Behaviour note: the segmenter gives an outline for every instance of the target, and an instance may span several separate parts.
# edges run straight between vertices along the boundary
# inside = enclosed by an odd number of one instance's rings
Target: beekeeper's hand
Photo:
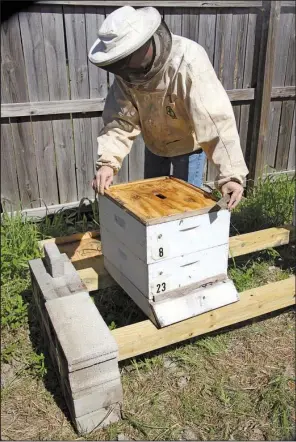
[[[105,188],[107,191],[112,183],[114,175],[114,172],[112,168],[108,166],[103,166],[98,169],[98,170],[92,182],[92,185],[93,189],[102,195],[104,194]]]
[[[228,205],[228,209],[231,210],[235,208],[238,205],[242,198],[244,189],[242,185],[238,183],[233,181],[229,181],[222,186],[221,191],[223,196],[230,194],[230,199]]]

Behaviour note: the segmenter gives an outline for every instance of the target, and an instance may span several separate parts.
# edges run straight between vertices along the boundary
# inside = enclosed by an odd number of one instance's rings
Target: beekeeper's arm
[[[209,160],[213,162],[217,169],[217,175],[215,180],[215,184],[218,189],[234,188],[237,186],[226,185],[224,184],[234,182],[242,185],[245,178],[248,173],[241,147],[235,119],[231,103],[225,90],[219,81],[204,49],[200,47],[200,52],[199,57],[193,58],[188,64],[188,75],[186,79],[185,90],[185,100],[188,112],[200,146],[205,152]]]
[[[130,151],[134,140],[141,133],[139,122],[138,112],[132,101],[132,100],[126,89],[122,87],[120,80],[115,79],[113,84],[109,91],[103,113],[103,120],[104,126],[97,139],[98,143],[98,158],[96,164],[97,173],[92,186],[97,189],[100,193],[104,193],[104,189],[109,187],[113,179],[113,175],[119,171],[122,165],[123,160]]]

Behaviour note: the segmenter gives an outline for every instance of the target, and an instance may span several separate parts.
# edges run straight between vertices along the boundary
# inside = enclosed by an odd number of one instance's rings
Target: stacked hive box
[[[161,325],[159,318],[155,318],[155,309],[160,307],[162,301],[177,298],[188,294],[188,288],[196,290],[203,285],[227,281],[227,274],[229,243],[230,214],[228,210],[221,210],[214,199],[208,194],[193,186],[180,180],[166,177],[113,186],[100,201],[100,215],[101,235],[105,266],[111,275],[157,325]],[[238,300],[234,287],[228,284],[228,295],[221,296],[221,302],[206,301],[199,311],[199,313]],[[196,308],[192,308],[193,315]]]
[[[100,426],[104,426],[119,419],[120,415],[119,407],[122,400],[122,389],[118,364],[118,347],[107,326],[90,297],[71,262],[66,255],[60,253],[55,244],[47,244],[45,248],[45,258],[44,262],[40,259],[30,261],[30,267],[34,299],[38,308],[42,331],[52,360],[56,369],[63,393],[73,422],[80,434],[87,433]]]

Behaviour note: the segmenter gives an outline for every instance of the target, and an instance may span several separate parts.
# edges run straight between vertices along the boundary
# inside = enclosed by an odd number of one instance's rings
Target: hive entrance
[[[155,196],[161,199],[166,199],[167,197],[160,193],[156,193],[158,194],[155,194]]]

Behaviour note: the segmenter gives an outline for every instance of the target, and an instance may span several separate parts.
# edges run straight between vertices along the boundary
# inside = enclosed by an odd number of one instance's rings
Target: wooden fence
[[[101,114],[109,87],[114,78],[91,64],[87,58],[88,50],[97,36],[97,31],[104,19],[114,8],[127,4],[157,7],[173,33],[184,36],[200,43],[206,50],[232,102],[244,153],[250,169],[250,178],[256,178],[266,165],[269,171],[294,170],[295,156],[295,5],[294,1],[119,1],[87,1],[42,1],[29,10],[14,16],[1,26],[1,83],[2,104],[1,109],[1,201],[8,201],[13,209],[18,208],[20,200],[23,209],[76,202],[83,197],[93,198],[90,182],[93,176],[97,147],[96,139],[102,124]],[[143,140],[139,137],[135,142],[131,154],[125,160],[117,182],[143,178],[145,152]],[[205,180],[212,181],[216,173],[211,165],[207,165]]]

